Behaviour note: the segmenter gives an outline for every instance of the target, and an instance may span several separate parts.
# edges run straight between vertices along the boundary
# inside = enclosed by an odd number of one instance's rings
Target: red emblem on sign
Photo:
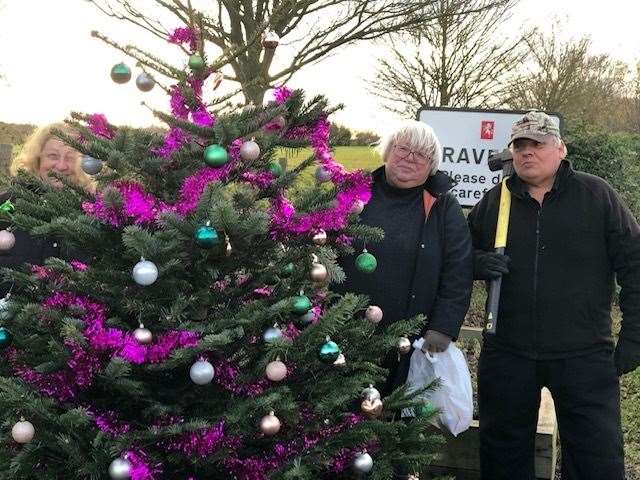
[[[481,121],[481,131],[480,138],[484,140],[492,140],[494,136],[495,121]]]

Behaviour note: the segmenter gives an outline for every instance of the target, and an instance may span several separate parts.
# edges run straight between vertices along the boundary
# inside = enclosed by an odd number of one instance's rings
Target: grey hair
[[[397,128],[384,136],[376,148],[385,163],[392,149],[396,143],[401,142],[406,143],[410,149],[426,153],[431,159],[431,163],[429,175],[434,175],[440,167],[442,156],[442,146],[432,127],[425,123],[413,120],[406,120]]]

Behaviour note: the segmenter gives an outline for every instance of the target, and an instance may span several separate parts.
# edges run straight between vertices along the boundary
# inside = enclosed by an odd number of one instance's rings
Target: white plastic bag
[[[410,360],[410,367],[407,379],[407,388],[411,392],[424,388],[436,378],[440,378],[440,386],[432,391],[425,392],[421,397],[439,409],[438,423],[449,431],[455,436],[468,429],[473,417],[473,405],[471,379],[465,357],[455,344],[451,343],[445,352],[431,354],[421,350],[425,339],[421,338],[413,342],[414,351]],[[410,408],[403,411],[403,416],[413,416]]]

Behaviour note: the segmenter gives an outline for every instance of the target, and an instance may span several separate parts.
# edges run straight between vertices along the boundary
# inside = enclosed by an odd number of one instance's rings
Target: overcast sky
[[[158,88],[146,95],[136,89],[133,81],[123,86],[114,84],[109,77],[110,66],[127,58],[90,35],[91,30],[97,30],[121,42],[142,46],[150,45],[150,39],[139,30],[107,18],[84,0],[0,0],[0,73],[4,74],[6,80],[0,80],[0,122],[41,124],[66,118],[70,111],[101,112],[116,124],[147,125],[153,121],[149,112],[139,104],[142,99],[160,109],[166,109],[167,103],[163,93]],[[614,57],[632,63],[640,59],[640,29],[637,24],[640,14],[640,3],[636,0],[609,0],[605,2],[590,2],[582,0],[523,0],[510,26],[517,32],[524,24],[548,27],[552,18],[557,17],[561,20],[566,34],[578,38],[586,34],[591,35],[595,53],[608,53]],[[343,103],[346,108],[332,119],[358,130],[367,129],[382,132],[385,127],[397,121],[397,117],[383,110],[375,97],[367,93],[365,80],[375,74],[377,56],[385,54],[384,46],[362,45],[339,50],[330,58],[306,68],[289,82],[289,86],[303,88],[313,95],[320,93],[326,94],[332,103]],[[294,50],[284,45],[276,50],[281,62]],[[174,49],[168,45],[167,56],[175,55]]]

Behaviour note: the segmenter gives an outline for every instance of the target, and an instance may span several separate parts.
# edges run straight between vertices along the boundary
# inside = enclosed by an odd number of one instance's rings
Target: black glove
[[[479,280],[491,280],[509,272],[508,266],[511,259],[506,255],[493,252],[486,252],[479,250],[474,251],[474,279]]]
[[[640,343],[628,339],[620,338],[616,347],[614,357],[614,361],[616,366],[617,372],[619,376],[634,371],[640,364]]]

